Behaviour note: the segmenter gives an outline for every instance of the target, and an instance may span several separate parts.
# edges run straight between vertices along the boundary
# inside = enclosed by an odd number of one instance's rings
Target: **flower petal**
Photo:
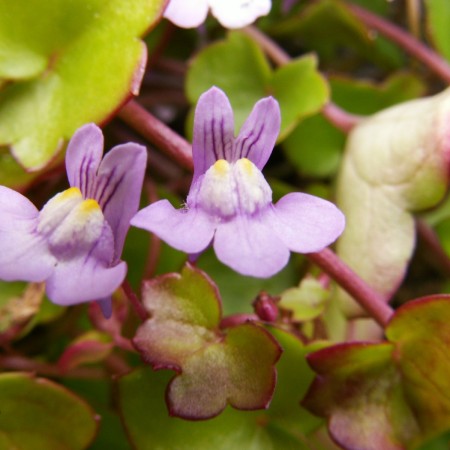
[[[113,231],[115,251],[114,261],[119,261],[126,235],[130,225],[130,219],[137,213],[147,162],[147,153],[145,147],[132,143],[128,143],[115,147],[107,153],[99,167],[95,183],[95,193],[93,198],[97,200],[103,211],[104,216]]]
[[[199,209],[193,208],[187,210],[177,210],[166,200],[161,200],[149,206],[138,212],[136,216],[131,220],[131,225],[151,231],[171,246],[181,251],[188,253],[198,253],[204,250],[210,243],[213,238],[216,222]]]
[[[311,195],[300,193],[290,193],[277,202],[273,210],[274,214],[271,217],[272,226],[278,236],[291,251],[306,253],[316,252],[321,250],[336,240],[343,231],[345,227],[345,218],[341,211],[332,203],[320,198]]]
[[[90,256],[64,261],[60,261],[53,274],[48,278],[46,288],[49,299],[56,304],[67,306],[89,301],[98,300],[102,300],[106,297],[112,295],[115,290],[121,285],[126,275],[127,270],[127,266],[125,262],[121,262],[117,265],[113,267],[106,267],[98,261],[95,257]]]
[[[207,0],[170,0],[168,5],[164,13],[164,17],[166,18],[176,25],[183,28],[192,28],[197,27],[203,23],[206,19],[209,7]]]
[[[249,116],[242,127],[234,145],[234,160],[241,158],[247,158],[255,164],[260,170],[264,167],[272,152],[280,130],[281,118],[280,109],[277,101],[271,97],[267,97],[257,102]]]
[[[225,28],[242,28],[254,22],[258,17],[269,14],[271,7],[271,0],[210,0],[210,4],[212,13]]]
[[[109,226],[105,221],[101,235],[87,252],[79,254],[74,257],[59,259],[53,273],[47,280],[47,295],[54,303],[62,305],[70,305],[93,300],[102,300],[110,296],[122,283],[128,270],[125,261],[111,267],[114,250],[114,241],[112,232]]]
[[[220,159],[224,159],[230,162],[235,162],[231,159],[233,156],[234,128],[234,118],[230,103],[225,93],[216,87],[213,87],[199,97],[195,113],[194,124],[193,147],[194,171],[193,183],[216,161]]]
[[[101,129],[94,124],[90,123],[78,129],[73,136],[69,143],[66,154],[66,169],[70,186],[79,188],[84,198],[93,198],[95,187],[96,174],[103,154],[103,135]]]
[[[220,224],[217,229],[214,239],[214,249],[219,260],[241,274],[248,275],[260,278],[268,278],[281,270],[288,262],[290,253],[286,246],[280,239],[269,225],[265,224],[265,214],[258,216],[252,216],[238,215],[231,221]]]
[[[20,280],[37,282],[44,281],[54,269],[55,259],[50,252],[46,241],[39,237],[35,232],[39,212],[31,202],[19,193],[0,185],[0,278],[7,281]]]

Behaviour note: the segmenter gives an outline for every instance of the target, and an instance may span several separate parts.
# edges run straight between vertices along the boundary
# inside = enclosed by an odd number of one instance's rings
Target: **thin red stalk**
[[[276,65],[283,66],[291,61],[291,57],[280,47],[272,40],[258,29],[252,26],[248,26],[242,30],[254,40]],[[333,125],[337,128],[346,133],[348,133],[354,126],[358,124],[362,117],[348,113],[330,101],[324,106],[322,112],[325,118]]]
[[[142,321],[146,321],[149,317],[147,312],[127,280],[122,283],[122,288],[126,296],[130,302],[134,310],[138,316]]]
[[[397,26],[370,12],[356,5],[348,3],[347,5],[350,11],[369,27],[374,29],[391,40],[396,43],[413,56],[424,63],[427,67],[438,75],[443,80],[447,83],[450,83],[450,65],[438,54],[408,33]]]
[[[393,310],[382,296],[374,290],[351,269],[331,250],[327,248],[320,252],[307,255],[309,259],[317,265],[351,295],[366,311],[379,324],[384,328],[387,324],[393,314]]]
[[[354,115],[345,111],[341,108],[332,102],[329,102],[323,107],[322,112],[323,116],[333,125],[337,128],[346,133],[350,132],[352,128],[360,122],[363,117],[362,116]]]
[[[282,66],[290,62],[292,57],[287,53],[280,47],[271,39],[257,28],[253,26],[249,26],[242,29],[246,34],[254,40],[276,65]]]
[[[231,315],[223,318],[220,323],[220,328],[225,329],[223,328],[228,328],[240,325],[251,322],[259,322],[260,318],[255,314],[239,313],[237,314]]]
[[[104,370],[99,368],[83,367],[73,369],[63,373],[58,366],[33,360],[20,356],[0,356],[0,368],[7,370],[22,371],[33,372],[43,376],[71,378],[96,379],[104,378],[106,374]]]
[[[171,158],[186,169],[193,171],[192,148],[189,142],[172,130],[134,100],[130,100],[119,112],[118,115],[121,119],[144,137],[163,151]]]

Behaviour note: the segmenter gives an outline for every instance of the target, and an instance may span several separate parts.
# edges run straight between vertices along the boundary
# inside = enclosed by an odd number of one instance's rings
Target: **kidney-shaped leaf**
[[[355,127],[349,136],[346,150],[338,180],[337,203],[346,216],[346,229],[337,244],[337,251],[340,257],[374,288],[389,298],[402,280],[414,247],[415,239],[415,228],[412,213],[437,205],[446,193],[448,183],[447,158],[450,146],[447,136],[450,117],[450,88],[435,97],[415,100],[395,106],[374,115]],[[339,298],[347,315],[361,314],[361,309],[341,290]]]
[[[219,327],[221,316],[221,307],[219,295],[216,287],[204,273],[187,264],[181,274],[167,274],[145,283],[143,291],[143,303],[150,315],[149,319],[139,328],[133,341],[145,360],[151,364],[154,369],[169,368],[178,372],[168,387],[168,401],[171,414],[192,419],[208,418],[218,414],[229,404],[239,409],[257,409],[266,407],[272,398],[275,382],[275,364],[281,353],[279,346],[269,333],[257,325],[248,323],[223,331]]]
[[[49,0],[44,2],[37,0],[19,0],[14,2],[0,0],[0,77],[9,80],[0,90],[0,145],[10,146],[12,153],[22,166],[29,170],[36,170],[48,163],[77,128],[87,122],[102,122],[132,93],[137,93],[146,57],[145,45],[138,39],[160,16],[165,0],[136,0],[130,5],[118,0],[97,0],[77,1]]]
[[[1,407],[0,424],[0,448],[4,449],[27,450],[79,450],[86,449],[93,439],[97,430],[97,422],[95,414],[85,402],[66,389],[48,380],[21,373],[0,374],[0,403]]]
[[[450,319],[450,296],[424,298],[407,304],[398,310],[387,327],[386,334],[389,341],[378,344],[354,343],[340,344],[311,354],[308,359],[317,375],[302,404],[313,413],[329,419],[329,429],[332,436],[344,449],[372,450],[383,449],[389,450],[412,449],[450,429],[450,356],[448,352],[450,333],[448,326]]]

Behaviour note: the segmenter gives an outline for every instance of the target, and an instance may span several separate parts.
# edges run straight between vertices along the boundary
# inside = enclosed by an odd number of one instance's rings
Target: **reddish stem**
[[[103,379],[106,375],[104,370],[100,368],[84,367],[75,368],[66,372],[62,372],[58,366],[33,360],[20,356],[0,356],[0,366],[2,369],[26,372],[33,372],[43,376],[56,377],[88,379]]]
[[[375,291],[351,269],[331,250],[327,248],[319,252],[306,255],[309,259],[317,265],[332,278],[354,298],[383,328],[387,325],[393,313],[393,309],[387,304],[385,299],[380,294]]]
[[[258,322],[260,321],[259,317],[255,314],[238,313],[238,314],[231,315],[223,318],[220,323],[220,328],[225,329],[223,328],[228,328],[240,325],[251,322]]]
[[[291,60],[291,56],[280,47],[271,39],[257,28],[253,26],[249,26],[241,30],[246,34],[254,40],[259,46],[269,57],[276,65],[281,66],[288,64]]]
[[[127,279],[123,281],[122,286],[123,291],[130,302],[134,310],[138,316],[143,322],[147,320],[149,316],[147,312],[132,288]]]
[[[135,101],[131,100],[119,111],[118,115],[122,120],[163,151],[172,159],[188,170],[193,171],[192,149],[191,144],[163,123]]]
[[[421,61],[426,65],[447,83],[450,83],[450,65],[438,54],[408,33],[397,26],[384,20],[384,19],[356,5],[348,3],[347,6],[352,13],[368,26],[376,30],[391,40],[395,42],[414,57]]]
[[[337,128],[345,133],[349,133],[352,129],[355,126],[362,120],[363,116],[354,115],[345,111],[335,104],[330,102],[323,107],[322,112],[323,116],[333,125]]]
[[[242,30],[257,43],[260,47],[269,57],[274,63],[280,66],[287,64],[291,61],[291,57],[280,47],[272,40],[258,29],[252,26],[248,26]],[[330,101],[324,106],[322,112],[325,118],[334,126],[344,132],[347,133],[356,125],[360,122],[361,118],[362,117],[348,113]]]

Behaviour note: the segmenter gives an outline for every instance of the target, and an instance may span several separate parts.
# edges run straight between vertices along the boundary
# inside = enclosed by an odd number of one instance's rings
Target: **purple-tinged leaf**
[[[191,419],[205,419],[217,415],[229,404],[240,409],[256,409],[268,407],[275,385],[276,374],[274,366],[281,353],[279,346],[267,331],[257,325],[248,323],[225,330],[219,328],[221,317],[221,304],[217,288],[207,276],[199,270],[187,264],[181,274],[167,274],[145,283],[143,290],[143,303],[151,317],[139,328],[133,341],[145,360],[155,369],[169,368],[178,372],[169,385],[167,393],[170,414]]]
[[[328,418],[330,434],[337,443],[346,449],[373,450],[384,449],[388,450],[413,449],[450,428],[450,398],[449,391],[450,369],[450,358],[448,351],[450,336],[448,325],[450,321],[450,296],[434,296],[407,303],[396,312],[385,330],[388,341],[377,344],[369,343],[345,343],[324,349],[310,355],[307,359],[317,376],[303,402],[304,406],[316,415]]]
[[[68,346],[66,348],[58,361],[58,365],[62,372],[66,372],[81,365],[89,363],[93,363],[102,361],[110,354],[114,347],[114,345],[108,335],[95,330],[91,330],[79,337]]]

